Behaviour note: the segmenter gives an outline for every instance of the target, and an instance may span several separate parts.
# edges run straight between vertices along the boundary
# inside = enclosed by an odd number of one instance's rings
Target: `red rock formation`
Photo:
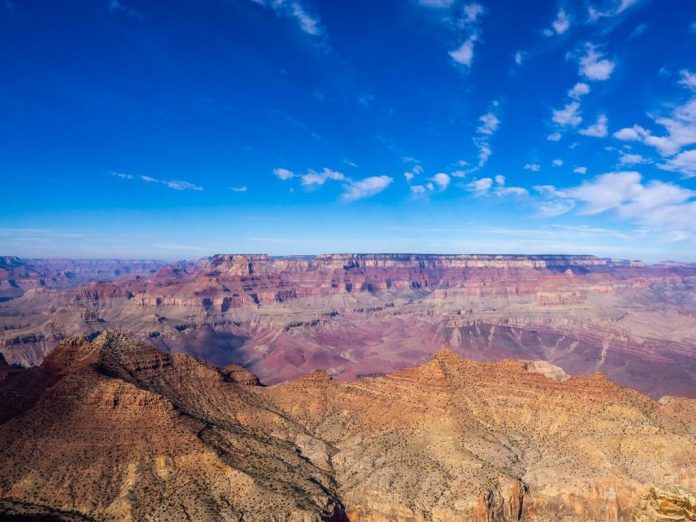
[[[117,281],[87,284],[73,290],[31,289],[22,297],[0,305],[0,350],[11,364],[36,365],[59,341],[74,335],[92,335],[107,329],[118,329],[148,341],[167,351],[187,353],[221,366],[237,364],[253,370],[265,384],[273,384],[324,367],[339,381],[380,374],[425,361],[443,344],[470,358],[489,361],[510,358],[547,360],[573,375],[602,371],[618,382],[658,397],[666,394],[696,396],[696,266],[644,267],[639,263],[584,256],[507,256],[379,254],[346,254],[309,257],[274,257],[259,255],[220,255],[189,265],[171,265],[146,278],[124,278]]]
[[[477,362],[466,360],[451,350],[438,351],[431,362],[378,378],[368,378],[349,383],[333,380],[324,371],[274,387],[250,386],[230,378],[238,369],[218,370],[187,356],[166,354],[119,334],[106,333],[90,342],[84,339],[64,342],[39,366],[0,380],[0,507],[91,517],[99,520],[190,519],[200,520],[379,521],[423,520],[528,521],[651,521],[679,515],[669,520],[690,520],[696,458],[696,401],[672,398],[656,402],[634,391],[619,387],[600,374],[564,379],[560,370],[526,361]],[[651,485],[668,481],[670,488],[651,492]]]

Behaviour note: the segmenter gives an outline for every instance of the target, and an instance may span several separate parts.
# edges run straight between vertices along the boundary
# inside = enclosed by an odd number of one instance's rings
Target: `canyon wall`
[[[339,254],[317,256],[275,257],[263,255],[220,255],[190,263],[168,264],[149,276],[127,275],[111,281],[89,282],[70,289],[29,288],[22,296],[0,304],[0,351],[10,364],[36,365],[63,339],[78,335],[95,335],[109,328],[124,331],[170,352],[191,354],[220,366],[237,364],[253,370],[265,384],[273,384],[322,368],[341,381],[385,373],[428,360],[437,349],[446,346],[473,360],[492,361],[504,358],[537,359],[552,362],[574,376],[600,371],[622,384],[659,398],[663,395],[696,396],[696,267],[674,264],[650,267],[641,263],[586,256]]]

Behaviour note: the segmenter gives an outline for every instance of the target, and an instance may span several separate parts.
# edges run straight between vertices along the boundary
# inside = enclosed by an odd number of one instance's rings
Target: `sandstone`
[[[254,386],[249,372],[237,367],[217,369],[189,356],[165,353],[114,331],[89,339],[64,341],[40,366],[15,373],[0,382],[0,498],[14,505],[38,506],[51,512],[100,520],[179,519],[226,520],[483,521],[691,520],[694,503],[696,452],[696,401],[675,397],[658,402],[596,374],[563,379],[554,367],[534,361],[476,362],[448,349],[438,351],[430,362],[386,375],[343,382],[332,380],[326,371],[316,371],[295,381],[273,386]],[[668,478],[668,486],[649,489]]]

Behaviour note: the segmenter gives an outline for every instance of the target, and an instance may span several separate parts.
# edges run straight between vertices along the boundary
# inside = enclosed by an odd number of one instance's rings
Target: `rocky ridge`
[[[221,370],[184,355],[169,355],[118,333],[103,333],[93,340],[75,339],[63,343],[38,366],[0,380],[0,498],[15,505],[25,504],[101,520],[191,519],[206,520],[496,521],[668,520],[657,516],[690,516],[692,492],[696,487],[696,401],[672,397],[657,402],[632,390],[619,387],[600,374],[565,378],[558,369],[528,361],[474,362],[448,350],[439,350],[429,363],[379,377],[341,383],[320,370],[301,379],[270,387],[258,386],[235,368]]]

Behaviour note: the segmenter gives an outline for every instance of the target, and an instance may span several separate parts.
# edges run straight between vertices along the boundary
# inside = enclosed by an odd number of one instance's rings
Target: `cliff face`
[[[218,255],[195,263],[167,265],[148,277],[124,277],[114,281],[87,283],[73,289],[59,290],[42,287],[28,289],[22,297],[0,304],[0,351],[11,364],[36,365],[63,339],[78,335],[94,335],[103,330],[119,329],[166,350],[194,355],[220,366],[237,364],[253,370],[265,384],[296,377],[317,368],[325,368],[338,379],[350,380],[361,376],[382,374],[409,365],[423,363],[443,344],[472,359],[493,361],[504,358],[539,359],[551,362],[573,375],[602,371],[620,383],[659,397],[666,394],[696,396],[696,267],[682,266],[643,267],[640,263],[585,256],[530,256],[371,254],[340,254],[319,256],[278,258],[262,255]]]
[[[261,388],[236,368],[218,370],[187,356],[166,354],[119,334],[105,333],[90,341],[77,339],[62,344],[39,366],[0,380],[0,499],[20,510],[22,505],[101,520],[192,519],[196,520],[293,521],[515,521],[664,520],[659,518],[634,518],[645,513],[690,513],[688,490],[696,488],[696,402],[673,398],[659,402],[617,386],[599,374],[566,379],[558,369],[521,361],[483,363],[465,360],[451,350],[439,350],[428,364],[346,384],[321,371],[282,385]],[[677,493],[651,493],[651,484],[667,482],[681,488]]]

